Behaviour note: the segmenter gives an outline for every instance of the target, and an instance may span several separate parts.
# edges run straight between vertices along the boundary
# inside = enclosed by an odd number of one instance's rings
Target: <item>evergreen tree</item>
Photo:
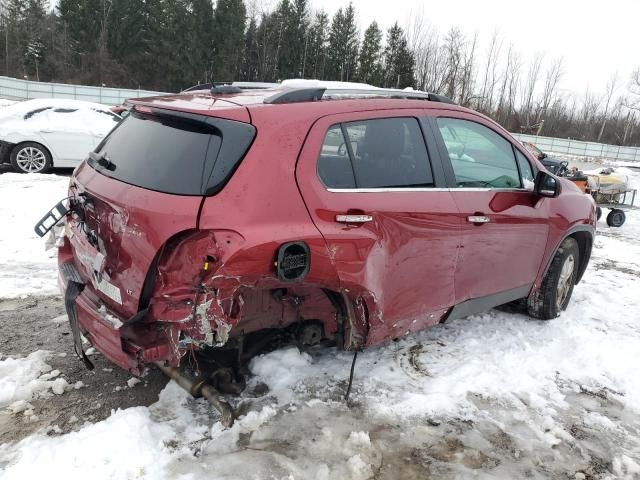
[[[308,0],[293,0],[291,15],[291,24],[290,33],[293,41],[292,58],[293,71],[291,77],[305,77],[306,73],[308,46],[309,13]]]
[[[257,62],[258,79],[261,81],[269,81],[275,78],[277,67],[277,46],[278,34],[279,29],[275,27],[279,24],[276,18],[275,12],[271,14],[262,14],[260,22],[256,31],[256,49],[258,64]]]
[[[97,48],[97,42],[100,32],[100,26],[98,18],[98,13],[101,9],[100,0],[59,0],[58,9],[60,15],[60,19],[64,26],[71,51],[76,54],[94,53]]]
[[[217,81],[234,80],[238,78],[241,67],[244,39],[244,35],[246,16],[246,9],[243,0],[218,0],[215,10],[213,22],[214,27],[213,32],[214,43],[213,52],[213,78]]]
[[[4,46],[5,60],[5,67],[9,75],[12,73],[20,77],[27,74],[24,70],[24,54],[26,50],[26,37],[23,25],[25,18],[26,5],[24,0],[8,0],[4,5],[5,38],[2,39],[6,41]]]
[[[102,67],[110,70],[105,77],[110,77],[110,83],[122,84],[133,87],[138,87],[144,79],[144,73],[140,65],[144,63],[144,56],[146,52],[145,37],[147,32],[145,15],[146,9],[146,0],[111,0],[105,31],[107,50],[107,54],[102,62],[108,62],[109,66]]]
[[[295,72],[297,62],[295,56],[297,46],[293,44],[295,36],[294,29],[293,9],[289,0],[280,0],[270,23],[273,30],[272,36],[275,40],[275,48],[276,68],[273,79],[281,80],[293,77],[292,72]]]
[[[328,67],[327,72],[328,78],[343,81],[350,81],[354,75],[356,70],[358,54],[358,32],[355,17],[355,10],[351,2],[346,9],[339,8],[332,20],[329,36],[328,61]]]
[[[375,86],[382,86],[382,75],[383,71],[382,64],[382,32],[375,21],[365,30],[364,39],[361,47],[358,65],[358,81],[371,84]]]
[[[258,40],[258,26],[255,18],[253,16],[249,23],[245,36],[245,40],[243,56],[243,64],[240,79],[246,81],[256,81],[259,77],[259,63]]]
[[[396,22],[387,32],[387,43],[384,56],[384,86],[394,88],[403,88],[414,85],[414,60],[413,53],[409,50],[406,37],[403,31]]]
[[[190,8],[192,23],[189,33],[189,40],[190,46],[188,54],[189,66],[189,71],[193,84],[204,83],[210,80],[212,76],[213,56],[214,15],[213,6],[211,0],[190,0]]]
[[[40,79],[39,68],[43,63],[45,55],[44,32],[46,13],[46,0],[28,0],[24,8],[24,17],[22,22],[23,34],[24,62],[26,74],[30,76],[34,76],[36,80]]]
[[[329,27],[329,18],[325,11],[318,11],[308,30],[307,39],[305,75],[307,77],[318,79],[325,79],[325,69],[327,60],[328,46],[328,36],[327,32]]]

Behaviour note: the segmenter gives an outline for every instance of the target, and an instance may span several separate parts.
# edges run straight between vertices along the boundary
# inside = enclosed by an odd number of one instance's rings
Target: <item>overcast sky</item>
[[[564,90],[581,94],[588,88],[596,93],[604,90],[609,79],[617,70],[620,76],[621,86],[626,86],[631,72],[640,66],[640,0],[535,0],[531,1],[509,0],[352,0],[357,12],[362,32],[375,19],[385,30],[396,20],[404,27],[412,13],[423,11],[430,24],[443,33],[453,26],[457,26],[470,36],[477,31],[480,41],[488,42],[495,28],[499,29],[507,44],[512,41],[523,58],[525,66],[537,51],[542,51],[549,60],[559,56],[564,57],[564,74],[561,86]],[[338,8],[348,4],[348,0],[312,0],[313,8],[324,8],[332,15]]]

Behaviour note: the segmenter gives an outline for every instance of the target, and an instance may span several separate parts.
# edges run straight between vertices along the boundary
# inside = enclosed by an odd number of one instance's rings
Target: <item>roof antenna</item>
[[[349,396],[351,391],[354,374],[355,365],[357,357],[358,352],[359,351],[355,349],[351,367],[349,380],[347,390],[344,398],[347,404],[348,407],[349,405]]]

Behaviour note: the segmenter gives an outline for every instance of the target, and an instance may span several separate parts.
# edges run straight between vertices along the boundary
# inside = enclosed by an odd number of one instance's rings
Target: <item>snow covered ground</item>
[[[291,347],[253,359],[249,387],[234,404],[242,416],[230,430],[223,428],[206,402],[192,399],[172,382],[163,390],[157,403],[149,407],[137,407],[116,411],[104,421],[93,423],[81,419],[75,432],[59,435],[52,431],[34,434],[17,443],[0,445],[0,479],[52,478],[186,479],[400,479],[465,478],[640,479],[640,212],[632,212],[621,229],[611,229],[601,220],[590,267],[573,295],[569,308],[558,319],[540,323],[520,314],[495,311],[444,324],[359,355],[350,405],[342,401],[352,355],[327,348],[302,353]],[[0,241],[0,297],[55,292],[55,261],[32,232],[33,224],[47,208],[64,196],[67,179],[60,176],[0,175],[0,219],[4,228]],[[0,408],[12,408],[22,416],[32,398],[72,388],[73,379],[55,387],[44,351],[22,359],[0,359]],[[630,170],[626,173],[640,186],[640,173]]]
[[[49,175],[5,173],[0,176],[0,261],[0,298],[11,298],[23,295],[38,294],[44,295],[58,293],[56,255],[55,249],[45,251],[44,242],[34,232],[33,227],[51,207],[66,196],[69,178],[57,175]]]

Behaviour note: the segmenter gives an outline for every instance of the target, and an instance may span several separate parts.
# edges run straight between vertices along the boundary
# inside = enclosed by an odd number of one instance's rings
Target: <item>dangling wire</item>
[[[350,391],[351,391],[354,374],[355,365],[357,357],[358,351],[359,350],[355,350],[352,362],[349,379],[347,390],[345,396],[345,400],[348,406]]]

